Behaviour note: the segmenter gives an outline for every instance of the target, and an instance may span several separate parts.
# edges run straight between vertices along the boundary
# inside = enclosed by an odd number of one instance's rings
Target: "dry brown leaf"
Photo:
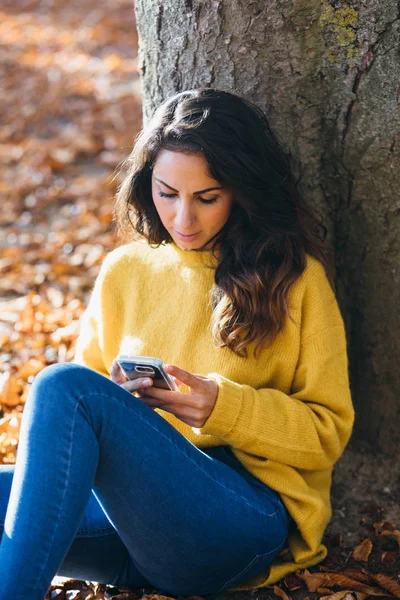
[[[353,551],[352,556],[355,560],[360,561],[367,562],[370,554],[373,548],[372,542],[369,538],[365,538]]]
[[[329,594],[333,591],[329,588],[323,587],[318,587],[316,591],[318,593],[325,594]]]
[[[324,573],[311,573],[307,570],[305,570],[304,573],[296,572],[296,574],[299,578],[305,582],[307,587],[308,591],[312,592],[316,592],[317,588],[322,587],[324,584],[329,585],[330,581],[330,574]]]
[[[291,597],[287,595],[285,591],[278,586],[276,585],[274,585],[273,590],[275,595],[279,597],[283,600],[291,600]]]
[[[388,591],[392,594],[397,598],[400,598],[400,584],[392,578],[386,575],[380,574],[372,574],[371,572],[370,577],[384,589]]]
[[[359,581],[364,582],[369,584],[370,583],[369,572],[362,568],[361,569],[351,568],[347,568],[342,571],[342,574],[346,576]]]
[[[341,587],[350,589],[353,591],[358,591],[369,595],[378,596],[385,595],[378,589],[373,588],[369,585],[366,585],[363,583],[341,574],[342,573],[331,573],[330,575],[331,585],[337,585]]]
[[[391,523],[387,521],[380,521],[373,524],[373,526],[377,533],[381,533],[383,531],[393,531],[395,530],[395,526]]]
[[[321,596],[319,600],[354,600],[351,594],[351,591],[347,590],[340,590],[342,591],[338,591],[326,596]]]
[[[136,60],[126,60],[136,54],[135,28],[127,15],[127,0],[117,1],[110,20],[106,5],[90,0],[81,12],[69,10],[66,0],[56,1],[51,21],[42,22],[40,2],[27,0],[21,10],[3,12],[1,26],[5,44],[2,76],[5,92],[0,97],[0,113],[7,113],[7,122],[0,130],[0,154],[2,207],[0,221],[3,237],[0,262],[0,295],[1,345],[0,374],[11,372],[2,382],[2,399],[6,394],[8,404],[0,404],[4,414],[21,411],[29,389],[30,379],[41,364],[72,360],[78,328],[70,324],[78,320],[80,309],[66,306],[74,300],[86,304],[103,256],[117,244],[116,236],[111,230],[113,195],[117,188],[118,178],[112,179],[113,170],[126,154],[141,123],[141,100],[138,88],[130,84],[138,77]],[[17,436],[1,431],[0,462],[12,462]],[[74,248],[87,242],[87,250],[78,266],[70,262]],[[107,50],[103,60],[92,59],[94,42]],[[84,37],[74,34],[89,14],[89,23],[85,22]],[[46,295],[49,286],[58,290]],[[50,338],[60,328],[58,339]],[[36,367],[30,360],[39,361]]]
[[[380,590],[374,588],[359,581],[353,579],[340,573],[315,573],[311,574],[307,569],[303,574],[297,573],[300,579],[306,582],[307,587],[310,592],[315,592],[318,588],[326,586],[336,586],[374,596],[379,596],[386,595]]]

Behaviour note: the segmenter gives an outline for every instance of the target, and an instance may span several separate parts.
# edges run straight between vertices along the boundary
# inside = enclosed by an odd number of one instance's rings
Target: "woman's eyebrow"
[[[194,192],[194,194],[199,194],[207,192],[212,190],[223,189],[223,187],[219,186],[221,187],[213,187],[198,191]],[[178,192],[179,191],[175,189],[160,179],[156,177],[155,176],[155,180],[164,185],[170,189],[176,192]]]

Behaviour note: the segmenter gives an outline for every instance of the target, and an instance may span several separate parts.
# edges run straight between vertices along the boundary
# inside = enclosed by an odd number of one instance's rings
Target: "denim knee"
[[[77,378],[79,378],[81,384],[87,382],[92,376],[96,377],[100,376],[94,371],[84,366],[73,363],[57,363],[47,366],[38,373],[35,378],[32,385],[32,389],[41,386],[48,392],[55,389],[61,385],[67,387],[76,384]]]
[[[48,366],[41,370],[36,376],[32,384],[27,401],[27,405],[37,400],[40,404],[41,410],[45,407],[47,400],[53,409],[55,402],[55,396],[57,404],[61,402],[63,398],[76,398],[75,394],[71,394],[60,393],[70,390],[74,390],[79,391],[79,395],[83,394],[85,387],[93,385],[91,384],[92,377],[101,377],[98,373],[84,366],[71,363],[57,363]]]

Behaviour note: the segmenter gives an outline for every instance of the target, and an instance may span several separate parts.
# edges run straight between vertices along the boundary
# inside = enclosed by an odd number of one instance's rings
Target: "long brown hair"
[[[160,220],[152,198],[151,185],[152,168],[161,149],[193,154],[201,152],[207,161],[210,175],[233,194],[233,206],[227,222],[212,242],[212,250],[218,249],[218,263],[216,267],[212,297],[213,312],[211,326],[213,337],[219,346],[226,346],[240,356],[248,356],[248,344],[255,342],[254,352],[256,357],[262,349],[270,345],[283,327],[286,314],[290,317],[287,300],[289,289],[306,268],[306,253],[315,257],[323,264],[330,278],[326,229],[315,212],[304,203],[300,195],[287,158],[271,132],[265,115],[255,104],[233,93],[212,88],[201,88],[178,93],[161,104],[148,124],[137,137],[133,150],[120,168],[127,167],[127,173],[117,192],[114,208],[114,216],[120,236],[125,237],[127,230],[146,239],[151,246],[170,243],[172,239]]]

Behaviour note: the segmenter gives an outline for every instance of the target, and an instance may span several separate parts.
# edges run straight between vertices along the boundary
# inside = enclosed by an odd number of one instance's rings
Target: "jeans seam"
[[[246,574],[247,570],[251,567],[258,558],[272,555],[278,551],[282,548],[288,536],[285,536],[282,542],[275,547],[274,549],[269,551],[265,553],[258,554],[249,562],[247,566],[243,568],[240,572],[226,581],[223,585],[218,591],[219,592],[225,591],[228,587],[228,590],[232,585],[235,586],[236,584],[234,581],[242,575]]]
[[[159,434],[176,448],[179,449],[182,454],[210,479],[215,483],[222,487],[234,496],[242,501],[265,517],[273,517],[279,512],[279,499],[276,506],[277,508],[275,512],[267,514],[255,506],[250,503],[244,498],[220,482],[216,480],[206,471],[205,471],[191,459],[188,455],[183,452],[166,436],[145,419],[138,414],[138,418]],[[90,396],[101,396],[118,404],[121,403],[110,395],[99,392],[88,392],[79,396],[77,400],[79,403],[84,398]],[[135,400],[139,400],[133,396],[132,396]],[[176,429],[175,432],[180,433]],[[129,410],[129,407],[125,407]],[[161,415],[159,415],[162,419]],[[185,438],[188,442],[187,438]]]
[[[54,528],[53,536],[50,543],[50,548],[47,554],[47,558],[42,564],[42,568],[38,572],[35,583],[35,587],[40,579],[43,573],[48,560],[49,555],[55,539],[56,532],[60,519],[64,502],[68,487],[68,483],[65,483],[64,488],[64,493],[61,500],[59,513],[57,521]],[[69,447],[68,459],[67,474],[65,481],[68,481],[71,463],[72,449],[73,435],[72,435],[74,428],[77,414],[77,410],[79,406],[79,403],[77,403],[74,414],[73,419],[71,430],[71,437]]]
[[[117,533],[115,529],[111,527],[107,527],[105,528],[101,528],[95,529],[89,528],[91,529],[79,529],[77,533],[77,537],[80,534],[98,534],[111,535]]]
[[[115,529],[111,525],[108,527],[101,528],[79,529],[77,533],[77,538],[81,534],[90,534],[111,535],[117,533]],[[5,521],[1,520],[0,521],[0,528],[5,526]]]

